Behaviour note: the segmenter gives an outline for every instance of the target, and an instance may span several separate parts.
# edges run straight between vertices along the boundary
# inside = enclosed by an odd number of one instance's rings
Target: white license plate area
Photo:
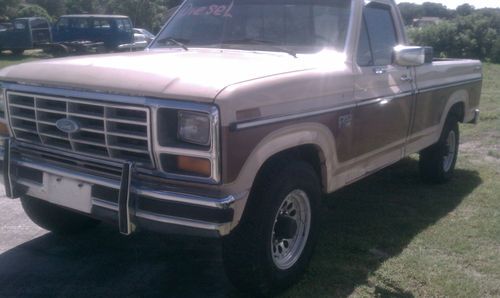
[[[44,173],[44,185],[46,186],[47,200],[52,203],[83,212],[87,213],[91,213],[91,209],[92,205],[91,201],[91,185],[87,183],[55,175]]]

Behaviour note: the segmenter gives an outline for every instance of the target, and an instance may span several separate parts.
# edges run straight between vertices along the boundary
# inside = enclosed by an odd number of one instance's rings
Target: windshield
[[[325,48],[343,51],[345,43],[350,13],[350,0],[187,0],[160,34],[151,48],[179,47],[179,43],[188,48],[193,47],[234,48],[240,49],[305,53],[318,52]]]

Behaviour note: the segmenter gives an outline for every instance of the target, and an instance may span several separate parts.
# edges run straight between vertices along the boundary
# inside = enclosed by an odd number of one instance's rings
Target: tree
[[[460,15],[452,20],[440,22],[441,23],[423,28],[411,28],[408,32],[413,44],[430,46],[434,47],[436,55],[443,57],[466,58],[472,58],[496,62],[500,62],[500,10],[490,9],[474,10],[470,15]]]
[[[17,9],[19,2],[18,0],[0,0],[0,20],[6,21],[13,17],[13,15]]]
[[[437,3],[428,2],[424,2],[422,5],[423,12],[423,16],[433,17],[446,18],[450,17],[451,13],[448,10],[443,4]]]
[[[401,12],[402,17],[404,21],[405,25],[410,25],[412,24],[414,19],[416,19],[421,18],[424,14],[423,6],[411,3],[401,3],[398,5]]]
[[[127,15],[130,17],[135,27],[141,27],[156,32],[160,29],[166,20],[163,19],[168,8],[163,0],[109,0],[107,7],[107,13],[117,13]]]
[[[73,14],[77,14],[90,13],[95,14],[104,13],[106,5],[112,0],[65,0],[66,6],[66,13]]]
[[[475,7],[470,5],[467,3],[464,4],[457,7],[456,11],[459,16],[465,16],[470,15],[474,12],[475,8]]]
[[[49,19],[47,20],[51,20],[50,16],[45,9],[37,5],[25,5],[17,12],[16,17],[43,17]]]
[[[37,5],[45,9],[48,13],[50,15],[55,18],[56,18],[64,14],[66,10],[66,5],[65,0],[29,0],[28,3]]]

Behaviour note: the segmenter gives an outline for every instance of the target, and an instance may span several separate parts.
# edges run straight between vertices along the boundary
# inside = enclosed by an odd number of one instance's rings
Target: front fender
[[[325,192],[329,192],[334,188],[334,184],[331,178],[334,170],[338,164],[335,141],[334,137],[329,128],[322,124],[306,122],[298,124],[289,125],[274,131],[265,136],[255,147],[245,162],[236,180],[236,184],[243,186],[246,189],[250,190],[259,171],[266,161],[280,152],[300,146],[305,145],[313,145],[317,148],[320,160],[322,164],[322,180],[325,187]]]

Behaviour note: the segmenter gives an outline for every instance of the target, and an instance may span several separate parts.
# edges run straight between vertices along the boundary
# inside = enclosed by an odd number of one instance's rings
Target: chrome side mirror
[[[430,49],[425,47],[409,46],[400,46],[402,45],[394,47],[394,61],[397,65],[402,66],[419,66],[429,62],[427,57]]]

